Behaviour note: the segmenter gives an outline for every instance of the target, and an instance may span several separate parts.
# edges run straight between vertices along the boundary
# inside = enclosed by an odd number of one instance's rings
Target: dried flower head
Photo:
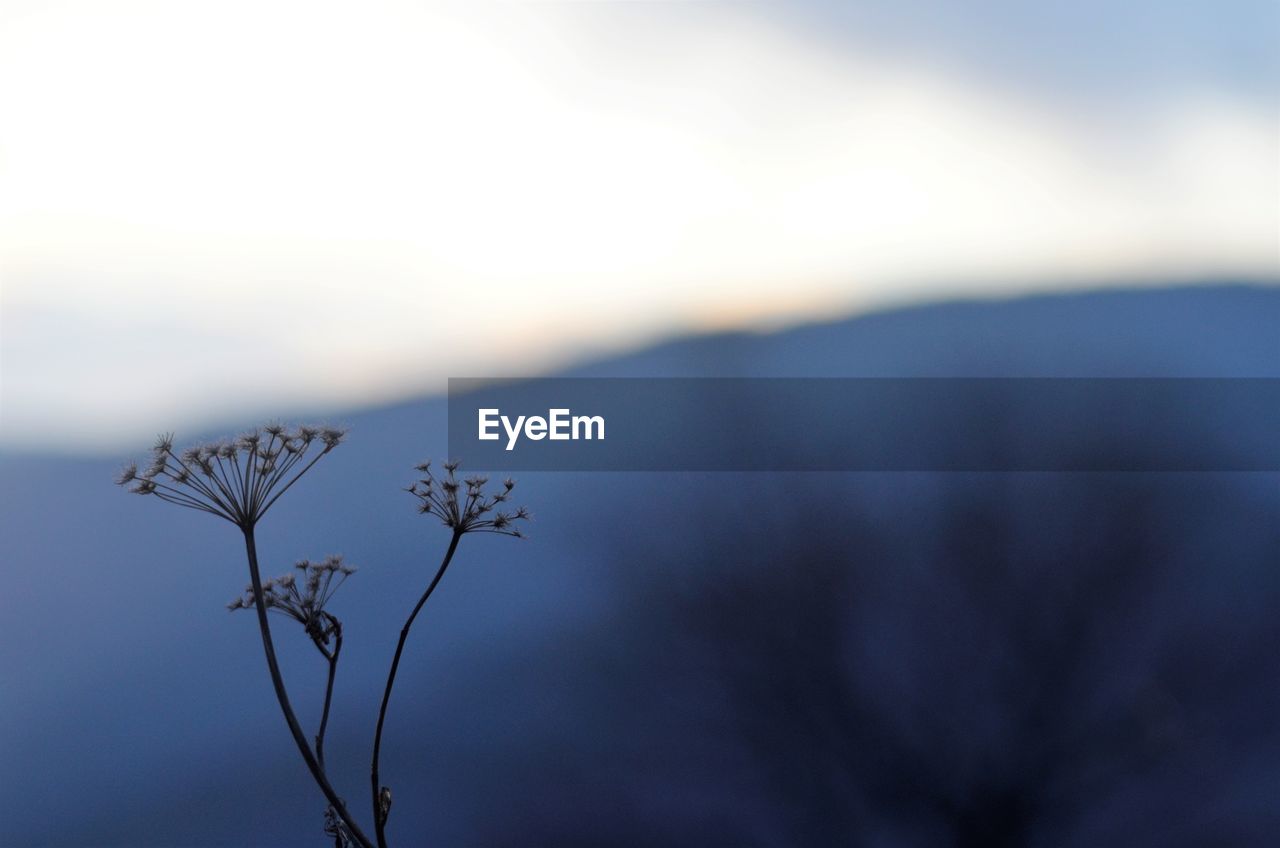
[[[444,464],[446,475],[443,479],[435,477],[428,462],[415,467],[423,476],[406,490],[419,499],[419,513],[435,516],[459,535],[472,532],[488,532],[519,537],[524,536],[516,526],[516,522],[530,520],[530,513],[523,507],[503,512],[498,506],[508,501],[515,482],[509,478],[502,483],[499,491],[485,494],[484,488],[489,478],[476,476],[459,480],[456,475],[460,463],[453,461]]]
[[[268,610],[276,611],[301,623],[318,647],[327,646],[330,637],[340,630],[341,624],[324,608],[342,584],[356,569],[345,564],[340,555],[332,555],[317,564],[304,559],[295,566],[296,571],[265,581],[262,585],[263,599]],[[228,604],[228,610],[251,609],[256,605],[251,583],[242,595]]]
[[[166,501],[215,515],[246,529],[252,527],[285,492],[322,457],[339,444],[345,431],[329,428],[299,427],[291,433],[282,425],[274,423],[245,433],[235,439],[194,446],[175,453],[172,434],[161,435],[153,448],[151,462],[141,471],[136,463],[127,464],[115,481],[135,494],[154,495]]]

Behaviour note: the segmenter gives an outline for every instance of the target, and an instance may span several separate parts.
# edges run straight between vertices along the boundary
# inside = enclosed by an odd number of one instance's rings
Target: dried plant
[[[161,435],[152,450],[152,461],[142,470],[135,464],[127,465],[116,481],[136,494],[154,495],[166,501],[221,517],[248,532],[292,485],[343,440],[345,432],[331,428],[300,427],[290,434],[282,425],[272,424],[248,432],[233,440],[213,442],[184,449],[180,455],[173,451],[173,434]]]
[[[511,479],[505,480],[499,493],[486,495],[483,490],[488,478],[475,477],[460,481],[456,477],[459,462],[445,462],[446,477],[439,481],[432,474],[429,461],[416,467],[423,476],[406,490],[419,499],[419,513],[438,517],[452,532],[450,543],[432,580],[412,610],[402,628],[387,679],[376,725],[371,768],[371,782],[375,831],[379,848],[386,848],[385,826],[391,803],[391,790],[380,783],[379,764],[384,722],[402,654],[413,623],[443,577],[463,536],[469,533],[492,533],[522,537],[516,522],[529,520],[530,515],[523,506],[509,512],[499,511],[498,506],[506,502],[515,484]]]
[[[326,608],[334,595],[354,570],[335,555],[318,562],[300,561],[293,572],[263,582],[254,538],[257,524],[281,496],[344,439],[345,431],[305,426],[290,430],[276,423],[247,432],[234,440],[214,442],[175,452],[172,434],[159,437],[145,469],[130,463],[116,480],[132,492],[214,515],[236,525],[244,538],[250,581],[243,594],[228,605],[230,610],[255,609],[272,684],[291,734],[312,775],[328,802],[323,829],[337,848],[372,848],[376,844],[366,835],[329,782],[325,769],[324,742],[343,637],[341,621]],[[433,477],[429,463],[416,467],[424,475],[407,489],[419,500],[419,512],[438,517],[452,532],[444,557],[402,628],[384,688],[373,745],[370,781],[377,847],[386,848],[385,826],[391,805],[391,791],[379,781],[379,761],[384,723],[401,658],[412,624],[443,577],[464,534],[491,533],[520,537],[518,523],[530,519],[526,509],[502,510],[515,484],[508,478],[497,492],[485,494],[486,477],[456,478],[457,462],[450,462],[443,480]],[[273,611],[299,623],[329,666],[320,723],[313,742],[308,742],[292,708],[275,653],[268,614]]]
[[[486,532],[522,537],[521,532],[515,523],[529,518],[527,510],[522,506],[511,512],[502,512],[496,508],[507,501],[515,483],[509,478],[504,481],[501,492],[486,495],[483,490],[489,479],[485,477],[472,477],[459,481],[455,476],[460,463],[454,462],[445,463],[446,477],[439,481],[432,474],[429,461],[415,468],[425,476],[408,487],[407,491],[419,499],[419,513],[438,517],[443,524],[461,534],[476,532]]]
[[[323,744],[329,716],[336,673],[342,646],[342,624],[325,606],[336,591],[356,569],[343,563],[341,556],[331,556],[319,563],[300,561],[295,567],[301,574],[301,584],[293,572],[262,583],[265,604],[270,611],[278,612],[300,623],[328,665],[328,675],[319,728],[315,737],[315,754],[320,767],[324,767]],[[255,608],[255,598],[252,583],[243,595],[227,605],[230,610]]]

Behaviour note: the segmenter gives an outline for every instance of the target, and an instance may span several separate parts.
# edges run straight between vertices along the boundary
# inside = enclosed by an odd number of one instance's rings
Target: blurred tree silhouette
[[[1045,475],[916,475],[892,504],[871,505],[884,492],[872,478],[738,477],[728,498],[689,494],[687,532],[672,531],[686,550],[656,534],[648,544],[630,536],[618,548],[619,597],[628,613],[621,632],[585,639],[593,648],[561,646],[583,670],[570,686],[578,736],[573,750],[563,750],[564,785],[534,789],[505,824],[554,844],[670,845],[1168,845],[1265,844],[1277,833],[1276,815],[1255,796],[1272,772],[1251,773],[1258,750],[1278,750],[1280,625],[1256,612],[1280,599],[1274,552],[1280,531],[1255,519],[1271,511],[1264,488],[1213,475]],[[506,830],[494,842],[519,845],[522,836]],[[1232,604],[1255,595],[1255,613]]]

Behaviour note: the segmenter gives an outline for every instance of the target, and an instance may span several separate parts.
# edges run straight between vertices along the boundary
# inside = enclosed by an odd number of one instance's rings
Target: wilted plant
[[[280,497],[345,438],[342,430],[302,426],[292,431],[277,423],[244,433],[235,440],[214,442],[175,452],[172,435],[161,436],[153,447],[151,462],[143,469],[130,463],[116,480],[131,491],[217,516],[237,526],[244,538],[250,581],[243,594],[228,605],[230,610],[255,609],[272,684],[292,737],[328,803],[324,829],[338,848],[373,848],[375,843],[366,835],[329,782],[325,769],[323,746],[343,637],[341,621],[325,608],[339,587],[355,570],[333,555],[317,563],[302,560],[291,573],[263,582],[254,538],[257,524]],[[485,494],[486,477],[456,479],[457,463],[446,463],[446,477],[440,481],[431,474],[429,463],[416,467],[424,476],[407,489],[419,500],[419,512],[437,517],[453,531],[442,562],[404,624],[388,674],[378,715],[371,765],[372,804],[377,848],[386,848],[385,826],[390,808],[391,791],[379,781],[379,762],[383,727],[399,664],[411,626],[447,570],[462,536],[480,531],[520,537],[516,523],[530,518],[523,506],[507,512],[499,507],[507,501],[515,483],[508,478],[496,494]],[[268,615],[271,610],[298,622],[329,665],[321,719],[313,744],[308,741],[292,708],[275,653]]]
[[[328,664],[328,675],[320,723],[315,739],[315,757],[323,769],[324,763],[323,743],[329,715],[336,672],[342,646],[342,623],[324,607],[340,586],[356,569],[343,563],[341,556],[330,556],[320,563],[301,561],[295,567],[301,574],[302,582],[291,572],[262,584],[267,609],[284,614],[300,623]],[[227,605],[230,610],[255,608],[255,598],[251,583],[243,595]]]

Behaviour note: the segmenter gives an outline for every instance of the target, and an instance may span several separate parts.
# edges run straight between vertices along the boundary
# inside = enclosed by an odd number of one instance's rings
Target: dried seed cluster
[[[301,426],[291,432],[278,423],[248,431],[234,440],[224,440],[186,448],[179,453],[174,452],[172,433],[160,436],[152,450],[152,460],[143,470],[134,462],[123,469],[115,482],[136,494],[156,496],[163,500],[218,516],[243,528],[252,527],[287,489],[319,460],[341,442],[346,433],[338,429]]]
[[[326,646],[330,638],[340,626],[335,618],[324,609],[326,605],[346,579],[358,569],[344,564],[342,556],[332,555],[317,564],[304,559],[296,564],[297,574],[290,572],[262,583],[263,599],[268,609],[285,615],[301,623],[318,646]],[[244,595],[228,604],[228,610],[250,609],[255,606],[253,588],[251,584],[246,587]]]
[[[486,532],[522,537],[522,532],[515,526],[516,522],[530,520],[530,514],[523,506],[510,511],[503,511],[497,508],[508,500],[515,483],[509,478],[503,482],[501,491],[485,495],[483,489],[489,478],[478,476],[460,480],[455,476],[460,464],[456,461],[443,464],[447,475],[442,479],[434,477],[429,462],[415,467],[424,476],[406,489],[419,500],[418,511],[423,514],[434,515],[456,533]]]

